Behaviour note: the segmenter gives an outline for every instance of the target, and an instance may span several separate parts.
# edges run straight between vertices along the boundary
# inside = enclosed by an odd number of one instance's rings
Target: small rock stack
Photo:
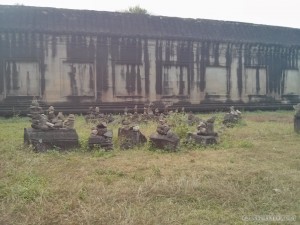
[[[151,134],[150,139],[151,142],[153,147],[169,151],[176,151],[178,147],[180,140],[178,136],[174,133],[171,132],[170,127],[166,122],[165,120],[160,120],[156,131],[158,133]]]
[[[100,122],[96,127],[92,128],[91,134],[88,141],[89,145],[90,148],[94,148],[96,146],[100,146],[98,147],[102,148],[107,151],[107,150],[111,150],[113,149],[113,145],[112,141],[113,133],[112,131],[107,129],[107,124],[104,122]]]
[[[199,125],[197,127],[197,132],[193,133],[188,133],[188,142],[190,142],[192,141],[198,144],[204,145],[217,144],[218,140],[218,135],[215,131],[214,133],[214,124],[216,117],[212,117],[206,121],[200,121]]]
[[[30,112],[29,116],[31,117],[31,128],[24,128],[24,143],[33,146],[36,151],[45,151],[54,148],[63,150],[79,146],[78,136],[75,129],[74,130],[75,116],[71,113],[66,121],[61,113],[55,116],[54,106],[50,106],[47,112],[49,116],[43,115],[43,109],[39,105],[37,100],[34,98],[30,107]]]
[[[239,110],[235,110],[233,106],[230,107],[230,112],[225,114],[223,121],[223,124],[227,127],[232,127],[236,124],[241,120],[241,112]]]

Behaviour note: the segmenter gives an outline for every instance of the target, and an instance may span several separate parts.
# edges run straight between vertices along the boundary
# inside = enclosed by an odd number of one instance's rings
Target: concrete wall
[[[300,94],[299,53],[299,47],[287,47],[265,44],[242,44],[221,42],[172,40],[134,38],[124,37],[111,37],[90,35],[25,33],[8,32],[0,34],[0,100],[23,96],[38,96],[48,103],[67,102],[118,102],[135,101],[139,102],[152,101],[168,101],[177,102],[182,101],[194,104],[209,102],[215,102],[236,101],[241,102],[288,101],[298,99]]]

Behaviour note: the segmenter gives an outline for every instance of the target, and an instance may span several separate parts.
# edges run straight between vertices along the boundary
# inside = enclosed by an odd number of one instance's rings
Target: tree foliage
[[[127,10],[123,11],[129,13],[142,14],[149,14],[147,10],[143,8],[142,9],[139,5],[135,5],[137,6],[129,7]]]

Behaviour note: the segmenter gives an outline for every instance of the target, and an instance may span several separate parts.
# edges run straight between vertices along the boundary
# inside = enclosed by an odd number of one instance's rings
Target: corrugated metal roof
[[[245,23],[198,19],[189,19],[125,13],[84,10],[78,10],[51,8],[22,6],[12,6],[0,5],[0,31],[29,31],[44,32],[67,33],[88,33],[127,36],[136,36],[156,38],[168,38],[183,39],[208,40],[259,43],[287,45],[300,45],[300,29]]]

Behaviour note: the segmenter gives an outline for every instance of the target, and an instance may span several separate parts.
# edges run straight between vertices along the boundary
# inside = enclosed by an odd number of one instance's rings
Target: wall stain
[[[265,68],[267,73],[267,94],[274,96],[274,94],[282,94],[285,84],[285,78],[286,74],[283,71],[288,70],[298,69],[298,50],[293,47],[286,47],[273,45],[261,44],[246,44],[244,51],[244,67],[257,68],[259,74],[259,68]],[[256,85],[260,90],[259,76],[256,76]],[[259,90],[256,91],[259,93]]]
[[[45,92],[46,82],[45,75],[46,69],[45,58],[43,45],[44,41],[44,36],[43,34],[39,34],[39,47],[40,45],[39,52],[40,67],[41,81],[41,95],[44,96]]]
[[[97,79],[96,77],[97,83],[96,87],[97,89],[97,96],[100,100],[101,98],[101,92],[103,91],[107,91],[109,87],[108,86],[108,56],[109,52],[108,47],[108,41],[106,37],[102,37],[98,36],[97,38],[96,53],[96,71]],[[111,72],[114,72],[114,67],[112,67],[113,71]],[[113,45],[110,46],[113,48]],[[111,51],[112,53],[113,55],[113,51]]]
[[[232,46],[231,44],[227,44],[225,59],[226,61],[226,74],[227,80],[226,78],[227,84],[227,94],[230,98],[231,88],[231,74],[232,58]]]
[[[207,42],[203,42],[201,43],[201,47],[200,56],[201,54],[200,61],[200,91],[203,92],[205,90],[206,86],[206,66],[209,65],[209,43]]]
[[[142,82],[141,84],[142,80],[141,82],[140,66],[137,66],[137,91],[140,96],[142,93]]]
[[[93,68],[91,64],[89,67],[89,88],[90,90],[94,90],[94,83],[95,85],[94,77]]]
[[[19,88],[18,82],[19,80],[19,74],[17,70],[17,66],[15,61],[12,61],[12,89],[14,90],[18,90]]]
[[[259,67],[257,67],[256,70],[256,93],[259,94],[260,90],[260,80]]]
[[[150,63],[149,54],[148,45],[148,41],[149,40],[145,39],[144,44],[144,60],[145,76],[145,91],[146,97],[148,97],[150,88],[149,89],[150,85]]]
[[[219,43],[217,42],[213,44],[214,59],[214,66],[219,66]]]
[[[51,48],[52,52],[51,50],[52,54],[51,53],[53,59],[54,57],[55,59],[57,52],[57,39],[56,35],[52,35]]]
[[[192,87],[194,88],[195,85],[194,80],[194,66],[195,62],[194,61],[194,57],[193,46],[194,46],[193,42],[188,42],[188,63],[189,61],[188,70],[188,78],[187,80],[188,84],[187,82],[188,90],[188,94],[190,94],[191,88]]]
[[[4,41],[2,36],[0,33],[0,93],[1,95],[4,91],[4,63],[2,59],[4,58],[4,54],[5,50]]]
[[[156,42],[155,49],[156,68],[156,94],[160,95],[161,93],[162,95],[162,43],[157,40]]]
[[[10,92],[11,88],[11,75],[10,77],[11,73],[11,69],[10,62],[6,62],[6,66],[5,73],[6,77],[5,75],[6,79],[6,91],[9,92]]]
[[[238,61],[237,74],[237,78],[238,94],[241,99],[243,88],[243,61],[242,57],[243,53],[243,46],[241,43],[240,46],[236,46],[238,53]]]
[[[78,96],[78,88],[77,83],[75,78],[76,76],[76,67],[71,64],[70,67],[70,72],[68,72],[68,73],[70,80],[70,84],[71,96]]]
[[[200,51],[201,53],[200,47],[200,43],[197,43],[196,50],[196,72],[197,76],[196,80],[197,86],[200,90],[201,75],[200,68]]]
[[[225,43],[219,42],[201,41],[195,42],[157,39],[155,45],[155,69],[151,72],[150,63],[150,56],[148,40],[137,37],[117,37],[109,38],[105,36],[97,36],[97,40],[92,35],[68,34],[66,41],[67,60],[74,63],[96,63],[96,71],[91,66],[89,68],[89,89],[94,89],[95,76],[96,72],[96,82],[97,98],[101,100],[101,93],[109,90],[109,78],[112,80],[114,94],[115,86],[116,66],[123,65],[126,69],[126,89],[129,94],[142,94],[144,89],[145,97],[149,97],[151,81],[155,81],[150,76],[156,76],[155,90],[157,95],[162,94],[164,89],[163,80],[163,68],[175,66],[179,70],[178,85],[179,95],[188,94],[195,84],[194,79],[201,92],[205,92],[206,86],[206,70],[207,66],[221,67],[220,62],[222,58],[220,48]],[[298,60],[299,48],[294,46],[283,46],[257,43],[234,45],[228,42],[225,54],[226,66],[227,94],[229,98],[232,90],[232,68],[233,56],[237,61],[237,84],[239,97],[241,97],[244,89],[244,68],[248,67],[256,70],[255,78],[256,86],[256,94],[260,93],[263,85],[260,78],[262,69],[266,70],[266,89],[269,96],[281,95],[284,90],[287,73],[286,70],[293,70],[298,69]],[[9,91],[18,89],[20,81],[18,70],[18,61],[39,62],[41,93],[43,97],[46,92],[46,84],[51,77],[46,76],[47,69],[46,60],[48,48],[47,41],[51,42],[50,48],[52,53],[49,57],[58,58],[57,43],[59,36],[55,34],[46,35],[41,33],[17,32],[5,32],[0,35],[0,81],[4,85],[0,85],[0,93],[4,92],[4,86]],[[237,57],[233,53],[233,48],[237,48]],[[109,75],[110,57],[111,56],[111,73]],[[71,92],[76,96],[76,88]],[[145,80],[140,76],[145,73]],[[30,86],[30,79],[25,79]],[[194,53],[194,44],[196,48]]]

